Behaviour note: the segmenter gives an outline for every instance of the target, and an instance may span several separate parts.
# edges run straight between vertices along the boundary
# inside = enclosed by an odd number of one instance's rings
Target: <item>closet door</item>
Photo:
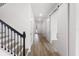
[[[51,28],[55,27],[56,26],[57,27],[57,30],[53,30],[51,29],[51,40],[54,41],[54,46],[62,55],[67,56],[68,55],[68,4],[62,4],[59,8],[54,14],[52,14],[52,16],[51,16],[51,23],[53,23],[53,22],[57,22],[57,26],[56,23],[54,25],[53,24],[51,24]],[[53,31],[55,31],[56,34],[56,31],[57,31],[57,34],[56,35],[54,35],[54,37],[53,37],[53,34],[52,33],[53,33]],[[56,40],[53,40],[53,39],[56,39]],[[54,38],[52,39],[52,37]],[[56,28],[53,28],[56,29]]]

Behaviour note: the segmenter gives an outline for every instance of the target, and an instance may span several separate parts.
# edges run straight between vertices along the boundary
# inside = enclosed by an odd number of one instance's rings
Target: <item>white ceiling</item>
[[[31,3],[32,10],[35,18],[40,18],[41,16],[42,19],[46,17],[47,17],[48,14],[55,8],[58,3]],[[0,3],[0,7],[4,5],[5,4],[7,3]]]
[[[49,13],[50,12],[56,7],[57,3],[31,3],[31,8],[32,6],[33,13],[35,17],[41,17],[39,16],[46,17]]]
[[[46,17],[49,13],[50,12],[56,7],[57,3],[31,3],[31,8],[32,6],[33,13],[35,17],[40,17],[41,16]],[[0,7],[4,5],[5,4],[7,3],[0,3]]]

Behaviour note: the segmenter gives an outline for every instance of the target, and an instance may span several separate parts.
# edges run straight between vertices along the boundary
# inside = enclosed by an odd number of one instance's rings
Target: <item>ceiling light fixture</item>
[[[39,16],[43,16],[43,14],[41,12]]]

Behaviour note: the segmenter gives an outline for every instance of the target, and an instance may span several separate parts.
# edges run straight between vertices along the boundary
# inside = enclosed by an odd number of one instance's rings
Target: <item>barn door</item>
[[[57,25],[56,25],[57,26],[57,40],[51,40],[54,41],[54,46],[62,55],[67,56],[68,55],[68,4],[62,4],[54,14],[51,15],[51,23],[53,23],[54,20],[56,22],[57,21]],[[51,24],[51,28],[53,28],[53,25]],[[53,30],[51,29],[51,33],[53,33]],[[51,34],[51,37],[53,37],[52,34]],[[55,25],[56,23],[54,25]],[[54,36],[54,37],[56,37]],[[56,30],[55,31],[56,31]],[[54,38],[53,39],[54,39]],[[56,39],[56,38],[55,39]]]

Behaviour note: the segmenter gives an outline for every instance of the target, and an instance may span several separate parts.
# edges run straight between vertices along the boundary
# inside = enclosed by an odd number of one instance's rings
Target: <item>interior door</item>
[[[54,47],[59,51],[61,55],[67,56],[68,54],[68,4],[62,4],[55,13],[51,15],[51,23],[53,20],[57,20],[57,40],[51,40],[54,41]],[[53,32],[53,31],[54,30],[50,31]],[[51,24],[51,26],[52,26],[52,25]],[[52,35],[51,34],[51,36],[52,36]]]

